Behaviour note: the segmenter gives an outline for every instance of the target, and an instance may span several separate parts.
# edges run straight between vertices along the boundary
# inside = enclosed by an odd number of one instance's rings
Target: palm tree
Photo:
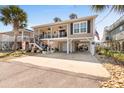
[[[61,22],[62,20],[58,17],[56,17],[52,20],[54,20],[54,22]]]
[[[73,13],[72,12],[69,16],[70,19],[77,19],[77,14]]]
[[[8,6],[6,6],[1,8],[0,11],[1,17],[0,15],[0,20],[3,24],[7,26],[8,25],[12,25],[14,34],[14,40],[13,49],[16,50],[17,48],[17,39],[18,33],[20,28],[23,28],[27,26],[27,16],[26,12],[22,11],[24,10],[22,9],[18,6],[12,5]]]
[[[110,11],[114,11],[118,13],[124,13],[124,5],[93,5],[91,6],[92,10],[94,10],[96,12],[101,12],[105,10],[106,9],[110,9]]]

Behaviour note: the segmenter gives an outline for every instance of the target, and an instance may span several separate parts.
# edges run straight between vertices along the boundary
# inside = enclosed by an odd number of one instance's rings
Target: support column
[[[58,38],[60,38],[60,34],[58,29]]]
[[[59,53],[61,50],[61,42],[58,43],[59,49]]]
[[[35,32],[36,32],[34,28],[33,35],[33,43],[35,43]]]
[[[25,50],[25,46],[24,39],[24,31],[22,29],[22,49]]]
[[[37,34],[38,38],[37,36],[38,42],[40,40],[39,35],[40,37],[40,30],[38,30],[38,36]]]
[[[67,38],[69,36],[70,32],[70,26],[71,25],[67,24]]]
[[[67,39],[67,54],[69,54],[69,49],[70,51],[69,46],[69,39]]]
[[[22,29],[22,43],[24,40],[24,31]]]
[[[50,28],[51,34],[51,39],[52,37],[52,27]]]
[[[73,52],[73,48],[72,39],[70,42],[70,52],[72,53]]]
[[[47,51],[49,52],[50,40],[48,40],[48,44]]]

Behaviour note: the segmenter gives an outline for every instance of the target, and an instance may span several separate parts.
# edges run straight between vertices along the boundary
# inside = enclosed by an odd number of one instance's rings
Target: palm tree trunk
[[[12,48],[15,52],[17,49],[17,37],[18,33],[17,35],[18,30],[16,29],[14,29],[14,41],[13,48]]]

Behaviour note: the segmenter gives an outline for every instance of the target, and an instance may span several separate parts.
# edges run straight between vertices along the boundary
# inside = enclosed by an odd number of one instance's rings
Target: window
[[[74,25],[74,33],[79,33],[79,23],[75,24]]]
[[[80,25],[80,31],[82,32],[86,32],[86,28],[87,30],[86,26],[86,22],[82,23]]]
[[[76,34],[80,33],[84,33],[87,32],[87,21],[83,21],[85,22],[78,22],[73,24],[73,32]]]

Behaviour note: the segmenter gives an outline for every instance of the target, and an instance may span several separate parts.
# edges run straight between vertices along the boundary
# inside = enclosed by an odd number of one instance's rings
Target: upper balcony
[[[41,39],[46,39],[50,38],[48,39],[53,38],[60,38],[67,37],[67,32],[65,31],[57,31],[53,33],[47,32],[49,33],[43,33],[38,36],[40,40]]]
[[[46,26],[48,27],[39,28],[36,30],[35,31],[34,36],[40,39],[52,39],[59,38],[63,38],[67,37],[67,32],[68,28],[67,30],[67,24],[62,24],[64,25],[49,26],[50,27]]]
[[[17,41],[20,42],[23,40],[24,41],[30,41],[30,37],[28,36],[22,36],[24,37],[20,36],[17,36]],[[13,37],[13,39],[14,39],[14,38]]]

